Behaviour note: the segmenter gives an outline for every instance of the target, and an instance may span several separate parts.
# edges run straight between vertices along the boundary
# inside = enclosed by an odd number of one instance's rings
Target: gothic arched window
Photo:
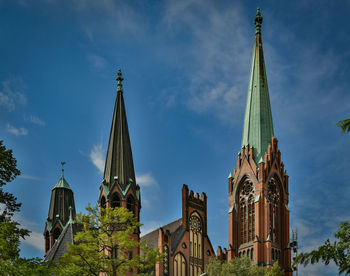
[[[271,180],[268,184],[268,189],[267,198],[269,203],[270,219],[270,226],[269,224],[270,235],[272,242],[279,242],[280,233],[279,228],[280,230],[280,207],[279,209],[280,203],[280,190],[278,185],[275,180],[276,179],[271,179]]]
[[[135,211],[135,204],[134,197],[131,195],[129,195],[127,199],[127,209],[132,212],[134,213]]]
[[[239,209],[240,224],[241,244],[248,242],[253,240],[255,235],[255,202],[254,197],[255,193],[252,181],[246,181],[241,187],[239,195],[239,201],[240,211]]]
[[[111,206],[112,208],[119,207],[121,206],[121,202],[120,197],[118,193],[114,193],[111,198]]]
[[[49,235],[49,231],[46,231],[45,234],[45,252],[47,252],[50,248]]]
[[[100,203],[100,207],[102,208],[106,208],[106,200],[104,196],[102,196]]]
[[[181,253],[177,253],[174,258],[174,264],[173,266],[174,276],[186,276],[186,261],[184,257]]]
[[[196,276],[201,274],[202,272],[202,265],[203,261],[202,251],[203,247],[202,238],[202,228],[201,218],[198,213],[194,212],[190,217],[189,219],[190,231],[190,276]]]
[[[59,237],[61,233],[61,231],[58,227],[54,229],[53,233],[53,237],[55,241],[56,243],[56,241]]]
[[[163,268],[164,276],[168,276],[169,274],[169,249],[168,245],[164,245],[163,248],[163,252],[165,256],[164,255],[163,264]]]

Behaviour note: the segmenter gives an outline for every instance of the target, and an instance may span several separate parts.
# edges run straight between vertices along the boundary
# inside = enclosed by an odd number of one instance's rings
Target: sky
[[[22,204],[21,212],[15,218],[33,233],[21,244],[21,255],[25,257],[43,257],[43,233],[52,189],[60,177],[60,162],[65,161],[65,177],[74,192],[77,212],[83,212],[88,203],[96,205],[99,190],[116,94],[116,74],[119,67],[124,77],[123,87],[136,174],[142,197],[141,221],[144,225],[141,230],[143,234],[181,217],[181,186],[186,184],[197,193],[205,192],[208,197],[208,232],[215,251],[217,246],[228,247],[228,173],[234,169],[241,144],[242,130],[254,38],[254,19],[256,8],[260,7],[263,18],[262,35],[275,135],[278,139],[283,161],[289,175],[291,229],[298,230],[299,252],[315,249],[333,235],[341,221],[350,220],[350,208],[349,193],[350,135],[342,135],[335,123],[349,117],[350,103],[350,40],[348,24],[350,1],[242,1],[178,0],[174,1],[54,0],[0,0],[0,138],[18,160],[18,167],[23,174],[7,185],[6,190],[14,194]],[[327,266],[321,264],[299,269],[300,275],[336,275],[337,270],[334,264]]]

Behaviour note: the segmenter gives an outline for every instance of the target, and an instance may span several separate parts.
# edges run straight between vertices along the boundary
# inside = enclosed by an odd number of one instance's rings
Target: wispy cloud
[[[106,68],[108,64],[107,60],[101,56],[95,54],[89,53],[88,55],[87,53],[87,58],[91,65],[98,70],[102,70]]]
[[[2,87],[0,91],[0,106],[6,107],[5,108],[9,111],[13,111],[18,104],[22,105],[26,104],[27,100],[25,95],[24,92],[24,84],[22,79],[18,77],[7,80],[1,82]]]
[[[153,187],[157,185],[158,183],[151,173],[145,173],[147,174],[136,175],[136,180],[137,184],[138,184],[142,187]]]
[[[17,177],[19,178],[29,180],[37,180],[37,181],[41,180],[41,178],[37,176],[34,176],[26,174],[22,174]]]
[[[44,252],[44,243],[43,234],[38,232],[32,231],[30,234],[30,236],[25,238],[23,241],[25,243],[35,248],[40,250],[40,251]]]
[[[102,175],[104,171],[104,168],[105,162],[103,149],[102,147],[102,143],[99,144],[96,145],[95,144],[90,152],[90,156],[89,154],[90,159],[95,166]]]
[[[24,136],[28,134],[28,130],[22,127],[17,128],[13,126],[8,123],[6,127],[6,131],[17,136]]]
[[[46,122],[40,118],[36,116],[32,115],[31,114],[28,118],[25,114],[24,116],[24,120],[37,125],[44,126],[46,125]]]
[[[249,59],[253,42],[252,36],[247,36],[250,24],[245,24],[247,20],[239,4],[230,3],[230,7],[219,7],[213,1],[167,1],[166,10],[164,20],[169,32],[177,34],[183,32],[190,33],[191,38],[188,44],[186,55],[189,63],[186,67],[189,84],[189,95],[185,103],[189,109],[199,113],[207,112],[216,114],[220,118],[225,121],[232,120],[234,112],[237,112],[237,106],[241,106],[244,101],[249,71],[250,61]]]
[[[37,249],[43,252],[44,252],[44,243],[43,234],[40,232],[33,230],[39,228],[39,226],[36,222],[30,221],[22,217],[21,214],[17,213],[14,216],[14,221],[18,222],[22,228],[30,230],[31,232],[29,236],[22,240],[23,242],[24,243]]]

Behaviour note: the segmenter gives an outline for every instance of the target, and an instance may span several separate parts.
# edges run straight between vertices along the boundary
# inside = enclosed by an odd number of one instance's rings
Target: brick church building
[[[228,247],[222,250],[220,246],[215,254],[207,230],[207,196],[203,191],[200,195],[189,190],[188,185],[183,185],[181,193],[182,197],[182,217],[142,236],[139,231],[134,233],[135,239],[144,241],[150,246],[165,254],[165,259],[154,266],[155,276],[196,276],[202,274],[207,263],[214,257],[227,261],[240,256],[247,256],[258,265],[271,267],[276,260],[285,271],[285,275],[291,275],[291,252],[289,244],[288,176],[281,158],[277,140],[274,136],[273,124],[263,52],[261,31],[262,17],[258,8],[255,20],[255,39],[244,121],[241,147],[235,167],[228,177],[228,199],[229,203],[228,220]],[[123,77],[119,69],[117,77],[117,94],[112,121],[103,179],[99,189],[98,203],[100,207],[123,207],[133,212],[140,222],[141,198],[141,190],[136,181],[122,86]],[[46,221],[44,233],[45,247],[45,260],[56,260],[64,254],[68,243],[73,243],[73,237],[79,229],[74,222],[75,214],[74,195],[62,172],[62,176],[52,190],[48,217]],[[135,247],[133,254],[143,254]]]

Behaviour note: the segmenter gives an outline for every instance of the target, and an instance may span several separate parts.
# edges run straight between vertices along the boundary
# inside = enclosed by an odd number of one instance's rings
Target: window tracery
[[[190,276],[196,276],[201,274],[202,272],[202,265],[203,261],[202,250],[202,225],[200,216],[195,212],[190,216],[189,220],[190,230]]]
[[[268,184],[267,198],[269,202],[270,216],[270,235],[272,242],[278,242],[280,233],[279,234],[280,216],[280,191],[275,179],[271,179],[271,180]]]
[[[242,186],[240,190],[239,196],[240,210],[240,225],[241,243],[245,243],[253,240],[255,235],[255,197],[255,190],[252,181],[246,181]]]

